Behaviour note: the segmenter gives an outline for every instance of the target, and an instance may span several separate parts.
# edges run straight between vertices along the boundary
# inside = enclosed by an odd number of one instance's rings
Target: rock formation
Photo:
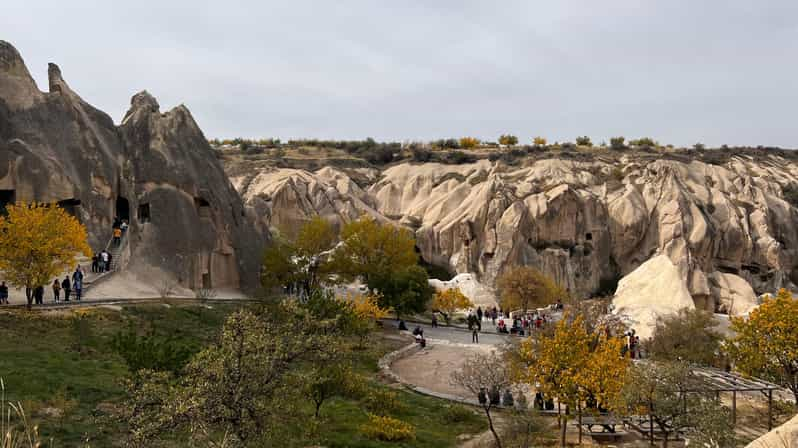
[[[778,427],[760,437],[746,446],[746,448],[798,448],[798,414],[795,417]]]
[[[266,237],[257,231],[240,197],[226,176],[212,149],[185,105],[161,114],[157,101],[145,91],[135,95],[121,125],[117,126],[109,116],[86,102],[69,87],[54,64],[49,65],[49,93],[39,90],[16,49],[7,42],[0,41],[0,206],[15,200],[57,202],[80,219],[88,229],[91,246],[97,250],[104,247],[110,238],[114,216],[130,220],[128,260],[130,268],[143,271],[152,266],[169,272],[185,287],[231,288],[254,287],[257,281],[259,254]]]
[[[525,159],[517,166],[483,160],[463,165],[402,163],[383,170],[371,183],[356,185],[345,171],[328,168],[315,172],[283,168],[256,169],[236,182],[246,201],[259,209],[266,223],[284,231],[297,227],[307,217],[318,213],[340,223],[368,212],[414,230],[420,253],[426,261],[446,268],[453,273],[473,273],[481,283],[489,287],[506,267],[517,264],[535,265],[579,297],[613,292],[618,280],[659,254],[669,259],[686,291],[698,307],[717,312],[743,313],[756,304],[755,294],[791,286],[798,275],[798,235],[795,224],[798,219],[798,210],[785,199],[785,189],[798,183],[798,163],[775,153],[738,154],[714,165],[680,153],[605,152],[601,155],[572,160],[556,154]]]

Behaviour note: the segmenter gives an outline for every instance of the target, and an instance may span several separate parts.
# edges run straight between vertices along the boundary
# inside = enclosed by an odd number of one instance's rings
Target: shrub
[[[798,186],[793,184],[789,184],[782,187],[782,191],[784,200],[786,201],[794,207],[798,207]]]
[[[592,146],[592,144],[591,139],[587,136],[579,136],[581,137],[577,137],[575,141],[578,146]]]
[[[460,164],[473,163],[476,159],[471,155],[465,153],[461,151],[449,151],[446,155],[443,161],[449,164]]]
[[[508,135],[501,135],[498,140],[499,144],[506,146],[514,146],[518,143],[518,139],[516,136],[507,134]]]
[[[647,137],[642,137],[635,140],[629,140],[629,144],[633,146],[653,148],[657,146],[657,142],[652,139],[653,138]]]
[[[132,373],[144,369],[159,371],[169,371],[177,373],[185,366],[194,351],[188,346],[170,337],[158,336],[152,330],[147,334],[142,336],[138,335],[136,328],[131,325],[127,330],[119,332],[112,337],[111,346],[124,360]]]
[[[547,142],[546,138],[539,136],[533,138],[533,145],[539,147],[544,146],[548,143]]]
[[[475,413],[470,409],[464,406],[454,404],[456,405],[447,405],[442,413],[442,419],[447,423],[461,423],[466,422],[471,420],[475,417]]]
[[[616,136],[618,137],[614,137],[610,138],[610,146],[612,149],[619,150],[625,149],[625,138],[622,136]]]
[[[415,428],[410,424],[395,418],[384,416],[378,416],[373,414],[369,414],[369,422],[360,426],[360,430],[364,435],[372,439],[384,441],[403,441],[415,439]]]
[[[371,411],[379,415],[386,415],[389,413],[398,413],[406,410],[405,405],[399,400],[397,392],[387,390],[380,388],[375,388],[368,392],[364,400],[365,407]]]
[[[413,160],[417,162],[427,162],[432,158],[432,153],[428,150],[421,147],[415,147],[411,148]]]
[[[462,137],[459,141],[459,147],[468,149],[477,147],[480,143],[478,139],[474,137]]]
[[[692,148],[698,151],[702,151],[705,149],[705,145],[702,143],[695,143]]]

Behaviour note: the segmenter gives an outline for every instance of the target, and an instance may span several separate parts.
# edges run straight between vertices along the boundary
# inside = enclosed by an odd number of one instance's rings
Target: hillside
[[[636,147],[619,150],[597,147],[530,147],[515,150],[488,148],[461,152],[466,163],[453,163],[450,151],[430,151],[436,161],[417,163],[408,149],[394,156],[397,161],[380,165],[335,148],[283,147],[247,154],[228,147],[220,151],[227,172],[248,205],[253,206],[263,223],[288,235],[309,217],[318,214],[338,224],[366,214],[413,229],[423,259],[455,273],[474,272],[483,283],[490,285],[507,266],[521,263],[538,267],[580,297],[613,293],[619,280],[656,255],[668,256],[697,306],[719,312],[741,312],[755,300],[754,294],[792,286],[798,278],[798,235],[794,227],[798,216],[793,193],[798,182],[798,165],[791,151],[741,148],[705,150]]]

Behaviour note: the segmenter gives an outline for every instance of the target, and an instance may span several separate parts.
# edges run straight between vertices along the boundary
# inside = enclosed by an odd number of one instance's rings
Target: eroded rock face
[[[666,255],[662,254],[652,258],[644,263],[620,281],[613,302],[613,312],[626,317],[630,327],[635,329],[637,335],[642,339],[647,339],[651,337],[659,318],[676,314],[683,308],[691,309],[695,308],[694,301],[678,268]]]
[[[0,41],[0,202],[19,200],[57,202],[76,215],[87,226],[91,245],[96,250],[104,248],[111,236],[113,217],[128,218],[130,222],[131,267],[156,266],[171,273],[186,287],[234,288],[256,286],[260,252],[266,237],[257,231],[240,198],[189,111],[183,105],[161,114],[157,101],[145,91],[135,95],[121,125],[117,127],[109,116],[88,104],[69,87],[54,64],[49,65],[49,92],[40,92],[16,49],[6,42]]]
[[[463,165],[402,163],[384,170],[374,183],[362,188],[340,188],[351,183],[343,171],[335,171],[335,182],[319,173],[271,168],[251,174],[257,182],[237,182],[246,201],[256,206],[267,197],[273,204],[261,208],[272,227],[295,228],[311,215],[320,214],[341,223],[367,212],[415,230],[420,252],[426,261],[446,267],[454,273],[472,273],[488,287],[509,266],[520,264],[536,266],[580,297],[612,291],[615,283],[653,257],[662,254],[672,262],[697,306],[713,311],[743,313],[755,303],[754,294],[793,286],[792,278],[798,278],[798,237],[796,226],[798,211],[784,199],[783,187],[798,184],[798,165],[777,155],[735,156],[723,166],[708,164],[685,157],[671,158],[653,154],[622,154],[586,161],[552,158],[528,162],[527,166],[513,167],[485,160]]]
[[[798,448],[798,414],[795,417],[769,432],[760,437],[746,446],[746,448],[770,448],[774,447],[783,448]]]

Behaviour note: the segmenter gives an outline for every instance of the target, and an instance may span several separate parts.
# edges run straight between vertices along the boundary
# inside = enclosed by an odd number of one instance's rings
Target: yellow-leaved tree
[[[452,315],[456,310],[471,308],[474,306],[473,302],[461,292],[459,288],[452,288],[435,293],[431,306],[431,310],[440,312],[443,316],[448,326]]]
[[[504,272],[497,280],[496,284],[499,294],[501,307],[508,311],[520,310],[525,313],[532,307],[538,307],[554,303],[558,300],[566,299],[567,293],[553,281],[535,268],[528,266],[515,266]]]
[[[758,377],[781,385],[790,389],[798,402],[798,300],[794,299],[789,291],[781,289],[775,297],[765,299],[759,307],[751,312],[747,319],[743,317],[732,319],[732,328],[737,335],[727,342],[727,350],[737,369],[745,374]]]
[[[459,143],[460,147],[466,149],[472,149],[477,147],[480,143],[479,139],[478,139],[474,137],[467,137],[469,136],[460,138]]]
[[[29,309],[32,303],[32,288],[46,285],[62,272],[74,265],[79,253],[91,257],[91,250],[88,244],[86,230],[76,218],[54,204],[16,202],[18,203],[6,207],[7,215],[0,218],[0,273],[11,286],[27,289],[27,303]]]
[[[351,323],[351,330],[359,339],[358,348],[363,348],[368,337],[377,327],[377,321],[388,316],[389,310],[379,307],[378,298],[372,294],[367,295],[357,295],[338,299],[345,302],[351,309],[354,319]]]
[[[566,314],[557,324],[552,334],[537,333],[535,337],[526,338],[519,346],[519,355],[516,361],[517,377],[548,397],[555,399],[560,403],[577,410],[580,417],[584,402],[591,401],[600,409],[615,409],[621,405],[620,395],[629,365],[629,360],[621,356],[622,341],[618,339],[608,339],[598,333],[590,334],[583,318],[579,314],[573,318]],[[560,414],[561,446],[565,446],[567,422],[567,414]]]

